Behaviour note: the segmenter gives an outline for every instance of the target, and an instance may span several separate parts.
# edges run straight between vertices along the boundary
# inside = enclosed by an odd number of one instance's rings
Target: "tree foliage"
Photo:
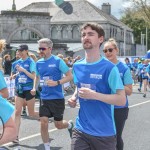
[[[131,6],[130,4],[130,8],[132,8],[135,12],[136,10],[135,17],[140,19],[140,18],[144,19],[147,25],[150,26],[150,0],[123,0],[129,2],[130,2]]]
[[[146,44],[146,28],[147,28],[148,34],[147,33],[148,45],[148,49],[150,49],[150,5],[147,5],[147,4],[146,0],[134,0],[130,0],[130,2],[132,1],[132,7],[129,7],[124,10],[124,14],[121,19],[121,21],[125,23],[127,25],[132,29],[133,29],[133,32],[136,45],[137,44],[141,44],[141,33],[144,34],[145,34],[145,38],[144,39]]]

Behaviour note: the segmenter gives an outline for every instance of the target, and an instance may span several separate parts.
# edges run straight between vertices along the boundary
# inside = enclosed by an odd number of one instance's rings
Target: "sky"
[[[97,6],[100,8],[102,7],[100,6],[104,3],[109,3],[111,6],[111,13],[116,17],[119,19],[122,14],[121,13],[120,14],[121,8],[122,10],[125,5],[125,3],[123,3],[123,0],[88,0],[88,1]],[[36,2],[42,2],[55,1],[53,0],[15,0],[15,2],[17,10],[22,8],[31,3]],[[5,10],[11,10],[12,8],[12,6],[13,0],[3,0],[3,2],[1,2],[0,7],[0,11]]]

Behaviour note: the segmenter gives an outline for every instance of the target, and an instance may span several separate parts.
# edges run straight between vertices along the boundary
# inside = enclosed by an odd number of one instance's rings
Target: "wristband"
[[[58,79],[57,84],[58,85],[60,85],[60,81]]]

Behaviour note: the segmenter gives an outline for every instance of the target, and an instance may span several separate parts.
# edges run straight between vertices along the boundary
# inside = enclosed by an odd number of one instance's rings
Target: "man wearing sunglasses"
[[[63,121],[63,116],[65,107],[65,103],[63,90],[62,85],[63,84],[72,80],[72,76],[71,72],[65,62],[60,58],[56,56],[52,55],[52,50],[53,44],[51,40],[46,38],[44,38],[38,41],[40,54],[44,57],[37,61],[36,66],[36,77],[34,81],[34,87],[31,94],[35,94],[36,88],[38,84],[39,79],[40,80],[40,84],[41,92],[40,94],[41,104],[39,112],[41,124],[41,133],[42,139],[44,143],[45,150],[50,150],[49,136],[48,131],[48,125],[49,119],[47,118],[54,117],[54,123],[56,127],[56,128],[61,129],[68,128],[68,130],[70,134],[71,137],[72,135],[73,122],[71,120],[68,122],[64,120]],[[65,77],[61,76],[65,73]]]
[[[104,40],[104,31],[100,25],[96,23],[87,23],[82,26],[81,31],[81,39],[83,47],[85,50],[85,59],[80,60],[73,65],[74,81],[77,86],[76,90],[72,97],[67,101],[71,107],[76,107],[76,100],[79,99],[80,106],[79,113],[76,120],[76,124],[73,132],[71,146],[71,150],[116,150],[116,132],[114,120],[114,105],[125,105],[125,93],[123,85],[118,71],[115,65],[114,65],[109,61],[105,58],[100,55],[100,51],[99,49]]]

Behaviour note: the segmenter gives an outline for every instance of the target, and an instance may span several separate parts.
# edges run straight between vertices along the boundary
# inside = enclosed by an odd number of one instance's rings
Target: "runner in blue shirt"
[[[143,62],[143,67],[141,71],[143,84],[144,92],[143,97],[147,97],[146,96],[148,85],[148,79],[147,68],[149,64],[147,63],[149,63],[148,59],[145,59]]]
[[[36,77],[34,82],[34,86],[32,92],[34,94],[35,94],[36,88],[40,80],[40,85],[41,91],[40,95],[41,101],[40,110],[39,112],[41,124],[41,134],[45,149],[45,150],[49,150],[50,148],[49,138],[48,129],[48,125],[49,119],[47,118],[54,117],[54,123],[56,127],[56,128],[61,129],[68,128],[68,130],[70,134],[71,137],[72,133],[73,123],[72,121],[66,122],[68,121],[63,120],[63,116],[65,107],[64,92],[63,94],[62,84],[63,84],[72,80],[72,76],[71,72],[65,62],[60,58],[51,54],[53,44],[51,40],[46,38],[45,38],[38,41],[39,45],[39,50],[43,58],[37,61],[36,66]],[[65,73],[65,77],[61,76]]]
[[[129,112],[128,103],[128,95],[131,95],[132,91],[132,84],[133,82],[131,73],[129,68],[123,63],[119,61],[118,62],[117,55],[119,51],[116,41],[113,39],[109,39],[104,45],[104,50],[103,50],[106,57],[109,60],[116,65],[119,71],[120,75],[121,78],[125,89],[126,97],[126,104],[123,106],[115,106],[115,109],[114,113],[115,121],[117,136],[117,144],[116,146],[117,150],[123,150],[124,145],[122,137],[122,133],[124,128],[125,122],[128,116],[128,110]]]
[[[16,95],[15,106],[16,110],[15,111],[15,120],[17,128],[17,133],[19,136],[19,131],[21,120],[21,115],[22,107],[24,103],[24,99],[26,100],[27,104],[27,105],[29,116],[36,118],[40,117],[39,116],[37,111],[36,113],[34,109],[35,103],[35,95],[34,97],[31,93],[31,89],[33,88],[33,80],[35,76],[36,69],[35,68],[35,63],[32,58],[31,59],[28,55],[28,46],[26,45],[21,45],[18,47],[18,51],[21,58],[17,63],[17,65],[15,66],[18,73],[17,89]],[[18,137],[14,142],[14,143],[18,143],[19,141]]]
[[[125,93],[124,89],[117,67],[112,63],[100,55],[100,51],[99,49],[104,40],[104,31],[100,25],[95,23],[87,23],[82,26],[81,31],[81,39],[83,46],[85,50],[85,59],[79,60],[73,65],[74,81],[77,86],[76,90],[72,97],[67,101],[71,107],[75,107],[77,99],[79,98],[80,107],[76,122],[75,128],[73,133],[71,145],[71,150],[112,150],[116,150],[116,131],[114,119],[114,105],[125,105]]]
[[[3,73],[0,69],[0,84],[1,82],[0,87],[0,116],[2,119],[4,123],[4,133],[1,139],[0,140],[0,145],[1,145],[14,140],[16,137],[16,127],[14,122],[12,118],[12,115],[14,111],[14,109],[13,105],[11,105],[5,98],[4,100],[4,96],[6,99],[8,96],[8,91],[7,86],[4,79],[3,74]],[[2,50],[2,48],[4,48],[5,44],[5,40],[0,40],[0,54]]]
[[[20,56],[18,50],[16,52],[16,59],[12,64],[11,73],[10,80],[15,79],[15,91],[17,88],[18,80],[19,76],[19,72],[18,72],[16,67],[19,63],[21,61]],[[24,101],[22,113],[22,116],[27,116],[26,109],[26,104],[27,106],[26,101],[25,99]],[[16,97],[15,98],[16,100]]]

